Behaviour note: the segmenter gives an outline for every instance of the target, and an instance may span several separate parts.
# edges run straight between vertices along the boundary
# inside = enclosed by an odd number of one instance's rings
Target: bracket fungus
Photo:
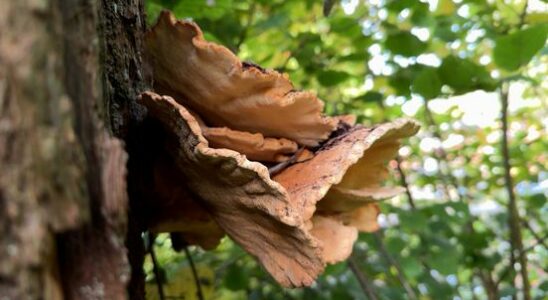
[[[153,66],[155,89],[173,97],[177,100],[182,96],[187,100],[183,104],[200,115],[202,119],[216,127],[227,127],[236,130],[258,133],[273,137],[286,138],[308,146],[314,146],[326,139],[338,123],[335,119],[322,116],[323,104],[313,92],[296,91],[287,76],[271,70],[262,69],[252,64],[244,64],[227,48],[204,40],[202,32],[194,22],[176,20],[170,12],[165,11],[160,14],[158,22],[146,35],[145,40],[147,53]]]
[[[395,196],[401,192],[401,188],[382,186],[388,174],[387,163],[397,154],[401,139],[414,135],[419,128],[415,121],[402,119],[369,128],[355,124],[355,117],[351,115],[328,117],[322,115],[323,103],[313,93],[295,91],[287,76],[242,62],[226,48],[206,41],[197,25],[191,22],[177,21],[170,12],[163,12],[157,24],[146,34],[146,49],[154,72],[155,92],[149,91],[139,96],[139,102],[147,108],[148,118],[160,123],[165,140],[154,146],[163,148],[162,155],[154,161],[154,180],[149,225],[150,230],[180,233],[187,242],[209,248],[214,247],[225,233],[257,259],[276,281],[286,287],[310,286],[327,264],[345,260],[350,255],[359,231],[368,232],[377,230],[378,201]]]
[[[283,138],[273,138],[269,137],[265,138],[261,133],[253,133],[235,130],[225,127],[210,127],[205,124],[197,114],[192,114],[201,127],[203,136],[208,140],[210,146],[214,148],[224,148],[234,150],[244,155],[251,160],[267,162],[280,162],[289,160],[293,154],[297,153],[298,145],[296,142]]]

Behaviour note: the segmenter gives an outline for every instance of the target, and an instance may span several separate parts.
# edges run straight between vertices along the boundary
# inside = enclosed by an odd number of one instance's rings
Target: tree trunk
[[[140,236],[142,228],[139,210],[140,197],[135,182],[139,182],[139,173],[132,174],[131,169],[139,170],[138,155],[130,161],[128,178],[126,164],[128,154],[137,153],[131,130],[139,120],[140,113],[135,98],[147,86],[141,58],[142,34],[145,28],[142,0],[121,1],[65,0],[0,0],[0,114],[0,295],[8,299],[124,299],[128,294],[133,298],[144,297],[141,269],[143,252]],[[128,219],[128,194],[132,209]],[[126,290],[131,278],[131,287]]]

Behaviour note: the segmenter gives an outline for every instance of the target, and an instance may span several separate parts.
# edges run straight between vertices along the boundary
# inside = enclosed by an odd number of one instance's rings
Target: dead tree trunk
[[[142,262],[142,244],[140,240],[139,195],[137,189],[138,175],[127,176],[126,162],[134,144],[129,132],[139,118],[139,110],[135,102],[136,95],[144,89],[146,81],[141,59],[141,37],[145,27],[142,1],[40,0],[1,1],[0,6],[0,74],[0,296],[12,299],[126,299],[128,282],[132,279],[131,298],[144,297],[140,267]],[[128,230],[128,193],[131,201]],[[139,168],[134,158],[128,168]]]

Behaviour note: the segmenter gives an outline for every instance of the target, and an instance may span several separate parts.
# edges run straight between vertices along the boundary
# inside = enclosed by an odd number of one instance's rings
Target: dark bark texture
[[[128,153],[140,152],[130,133],[142,114],[135,102],[137,96],[147,85],[142,67],[141,46],[145,24],[142,0],[117,1],[69,0],[0,0],[0,124],[0,299],[119,299],[144,297],[141,269],[143,248],[140,236],[143,229],[140,221],[138,192],[136,188],[137,176],[127,176]],[[132,158],[128,165],[131,170],[138,160]],[[128,193],[132,200],[128,206]]]
[[[151,86],[151,77],[144,67],[142,50],[143,46],[143,36],[146,26],[143,0],[102,0],[99,9],[101,22],[100,27],[102,37],[101,44],[102,50],[103,84],[104,102],[110,127],[115,135],[126,141],[126,148],[129,154],[128,172],[127,176],[129,200],[128,221],[126,243],[129,263],[132,271],[127,287],[128,297],[135,300],[145,299],[144,276],[142,269],[145,251],[141,235],[145,228],[143,212],[144,199],[143,184],[145,174],[151,174],[146,159],[149,154],[143,142],[144,134],[141,123],[144,116],[144,110],[136,102],[136,98],[147,86]]]

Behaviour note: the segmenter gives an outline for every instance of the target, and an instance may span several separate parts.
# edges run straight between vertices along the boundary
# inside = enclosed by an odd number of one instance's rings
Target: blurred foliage
[[[548,290],[546,237],[548,233],[548,207],[546,199],[548,178],[547,98],[548,49],[546,45],[548,14],[546,1],[504,0],[368,0],[326,1],[335,2],[328,17],[323,16],[323,0],[288,1],[282,0],[146,0],[149,24],[153,23],[161,9],[170,9],[180,18],[190,18],[200,25],[207,39],[223,44],[246,60],[287,73],[298,88],[314,90],[325,101],[328,114],[354,113],[366,125],[403,116],[411,116],[422,122],[423,128],[417,137],[409,139],[401,151],[401,174],[393,161],[393,184],[400,184],[402,174],[409,185],[412,200],[405,195],[384,202],[380,219],[383,229],[375,234],[361,234],[352,256],[379,299],[487,299],[488,292],[496,292],[496,297],[509,299],[517,294],[522,285],[509,268],[510,260],[508,197],[504,189],[499,96],[503,88],[510,90],[510,164],[517,194],[524,246],[529,262],[528,271],[533,299],[546,299]],[[345,262],[330,266],[311,288],[293,290],[281,289],[245,252],[226,238],[216,250],[207,252],[191,247],[207,299],[367,299],[358,281]],[[185,256],[172,251],[168,236],[160,236],[155,247],[166,278],[166,294],[172,299],[196,299],[195,288]],[[147,261],[144,268],[147,272],[149,299],[157,299],[151,263]]]

